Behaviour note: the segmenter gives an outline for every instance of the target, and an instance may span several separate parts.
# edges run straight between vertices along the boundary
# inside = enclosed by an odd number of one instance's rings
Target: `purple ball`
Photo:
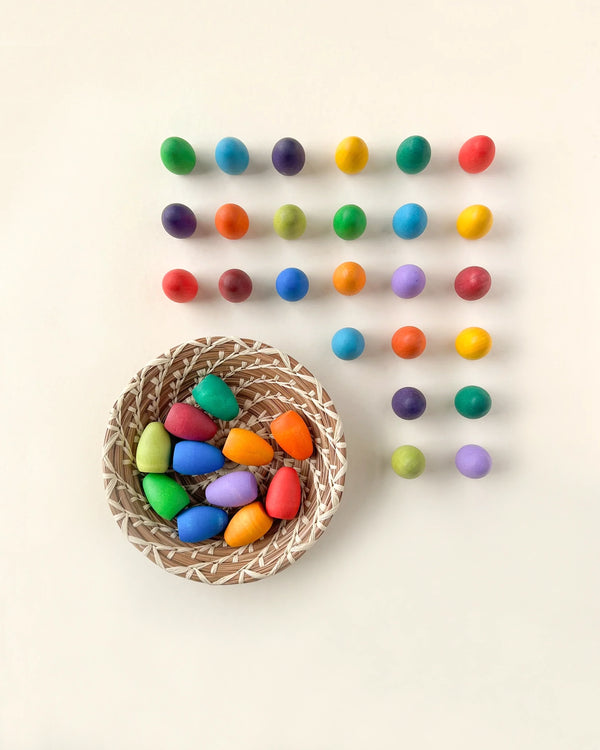
[[[279,173],[288,176],[292,176],[298,174],[302,169],[305,163],[305,151],[301,144],[295,139],[290,137],[286,137],[279,140],[273,148],[272,155],[272,161],[275,168]]]
[[[460,448],[457,453],[455,459],[456,466],[460,473],[467,477],[476,479],[481,478],[487,475],[491,469],[492,461],[490,454],[485,449],[480,446],[472,444],[468,444]]]
[[[197,223],[195,215],[189,207],[179,203],[174,203],[166,206],[163,210],[161,220],[165,231],[172,236],[178,238],[187,238],[193,235],[197,227]]]
[[[426,408],[426,399],[423,393],[419,389],[412,387],[404,387],[395,392],[392,398],[392,406],[393,410],[397,416],[403,419],[410,420],[420,417],[424,412]]]
[[[409,299],[418,296],[424,289],[426,282],[426,277],[422,269],[416,265],[406,264],[396,269],[392,276],[391,286],[395,294],[404,299]]]

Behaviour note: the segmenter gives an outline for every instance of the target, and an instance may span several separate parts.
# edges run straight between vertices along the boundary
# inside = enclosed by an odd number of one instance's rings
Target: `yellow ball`
[[[467,327],[458,334],[455,343],[456,350],[464,359],[473,360],[479,359],[487,355],[491,349],[492,341],[490,334],[484,329],[477,327]]]
[[[464,238],[472,240],[478,239],[486,235],[491,229],[493,222],[493,218],[492,213],[489,208],[483,205],[471,205],[463,210],[458,217],[456,225],[458,233]]]
[[[347,174],[354,174],[363,170],[367,163],[369,155],[368,148],[365,142],[360,137],[352,136],[344,139],[338,144],[335,154],[335,160],[338,167],[341,171]]]

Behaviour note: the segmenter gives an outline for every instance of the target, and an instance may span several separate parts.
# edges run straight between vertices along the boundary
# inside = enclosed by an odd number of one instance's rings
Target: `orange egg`
[[[313,452],[313,443],[307,425],[299,414],[293,411],[289,411],[282,414],[271,422],[271,432],[278,445],[287,453],[297,460],[303,460],[309,458]]]
[[[215,226],[220,235],[228,239],[239,239],[245,235],[249,228],[249,219],[245,210],[240,205],[229,203],[221,206],[217,211],[215,215]]]
[[[237,547],[249,544],[259,539],[267,533],[273,524],[273,519],[269,517],[261,501],[255,501],[243,507],[233,515],[226,528],[224,534],[224,538],[227,545],[231,547]]]
[[[426,345],[426,338],[423,332],[419,328],[411,326],[405,326],[398,329],[394,334],[391,342],[394,353],[398,356],[404,359],[410,359],[415,358],[421,355],[425,349]]]
[[[229,432],[225,443],[222,449],[223,455],[230,460],[240,464],[251,466],[258,466],[268,464],[273,458],[274,452],[272,447],[268,442],[252,431],[240,428],[232,428]]]
[[[366,275],[364,269],[358,263],[352,262],[344,262],[335,269],[333,276],[333,284],[335,288],[339,293],[347,296],[351,296],[360,292],[366,284]]]

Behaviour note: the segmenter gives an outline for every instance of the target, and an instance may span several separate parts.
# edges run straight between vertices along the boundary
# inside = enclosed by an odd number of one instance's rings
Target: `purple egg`
[[[410,420],[419,418],[424,412],[426,408],[426,399],[423,393],[419,389],[412,387],[405,387],[396,391],[392,398],[392,408],[396,415],[403,419]]]
[[[396,269],[392,276],[391,286],[395,294],[404,299],[409,299],[418,296],[424,289],[426,282],[426,277],[422,269],[416,265],[406,264]]]
[[[467,477],[476,479],[481,478],[487,475],[491,469],[492,461],[490,454],[483,447],[473,444],[468,444],[460,448],[457,453],[455,459],[456,466],[460,473]]]
[[[301,144],[295,139],[290,137],[286,137],[279,140],[273,148],[272,155],[272,161],[275,168],[279,173],[288,176],[292,176],[298,174],[304,166],[305,162],[305,151]]]
[[[256,499],[258,495],[258,488],[255,476],[249,471],[236,471],[222,476],[210,483],[206,488],[205,493],[206,501],[212,505],[229,508],[240,507],[248,504]]]
[[[178,238],[187,238],[192,236],[196,230],[197,224],[196,218],[194,213],[189,207],[179,203],[174,203],[166,206],[163,210],[161,220],[165,231],[172,236]]]

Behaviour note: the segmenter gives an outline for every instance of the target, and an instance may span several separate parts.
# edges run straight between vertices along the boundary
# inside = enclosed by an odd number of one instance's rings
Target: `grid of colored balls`
[[[427,214],[424,208],[418,204],[414,203],[408,203],[398,208],[393,217],[392,224],[395,234],[401,238],[409,240],[419,237],[424,231],[428,224]]]
[[[458,296],[465,300],[472,301],[480,299],[486,295],[490,289],[491,285],[491,276],[487,270],[478,266],[470,266],[459,272],[455,278],[454,287]]]
[[[361,356],[364,350],[365,345],[365,341],[361,332],[354,328],[350,327],[346,327],[337,331],[332,338],[331,345],[333,353],[340,359],[345,360],[353,360]]]
[[[419,389],[412,387],[403,387],[395,392],[392,398],[392,408],[395,414],[399,417],[406,420],[413,420],[419,418],[425,412],[426,406],[426,399],[423,393]]]
[[[477,479],[485,477],[490,471],[492,464],[492,460],[490,455],[483,447],[473,444],[469,444],[461,447],[457,452],[455,458],[455,464],[460,473],[469,478]]]
[[[189,174],[193,170],[196,163],[196,158],[194,150],[190,143],[179,137],[169,137],[161,144],[160,153],[160,157],[163,164],[170,172],[179,175]]]
[[[249,162],[249,153],[247,148],[243,142],[237,138],[233,137],[225,137],[218,142],[215,151],[215,160],[219,168],[224,172],[231,175],[237,175],[241,174],[247,169]]]
[[[399,357],[405,359],[411,359],[416,358],[422,354],[426,347],[426,339],[425,335],[419,328],[412,326],[405,326],[396,330],[392,337],[391,344],[394,353]]]
[[[163,210],[161,216],[162,225],[167,233],[172,236],[179,239],[188,238],[192,236],[196,230],[197,222],[194,212],[189,207],[179,203],[174,203],[166,206]]]
[[[469,419],[478,419],[484,416],[490,411],[492,402],[490,394],[484,389],[478,386],[464,386],[456,393],[454,401],[455,407],[459,414]]]
[[[347,174],[355,174],[363,170],[368,161],[369,155],[368,148],[364,140],[356,136],[350,136],[342,140],[338,145],[335,152],[335,160],[336,164],[341,171]]]
[[[472,174],[482,172],[490,166],[495,156],[495,145],[493,140],[487,136],[483,135],[479,135],[471,138],[466,141],[459,150],[458,161],[463,170]]]
[[[333,220],[333,228],[338,237],[345,240],[354,240],[360,237],[365,231],[367,224],[366,214],[360,207],[354,204],[346,204],[338,209],[335,214]]]
[[[230,302],[237,303],[242,302],[248,299],[252,292],[253,285],[250,276],[242,270],[238,269],[229,269],[223,273],[219,279],[218,285],[219,291],[223,298]]]
[[[234,240],[242,238],[247,232],[249,228],[249,219],[247,213],[240,205],[229,203],[221,206],[217,211],[215,215],[215,226],[218,232],[225,238]]]
[[[171,300],[178,303],[183,303],[191,301],[196,297],[198,290],[198,283],[193,274],[186,270],[182,269],[172,269],[165,274],[162,281],[162,288],[166,296]]]
[[[277,293],[283,300],[293,302],[298,301],[305,297],[309,288],[309,280],[307,276],[301,269],[291,267],[283,270],[278,274],[275,285]]]
[[[405,264],[395,270],[392,276],[391,285],[393,292],[399,297],[405,299],[410,299],[419,295],[425,287],[426,283],[426,278],[425,274],[421,268],[412,264]]]
[[[470,360],[476,360],[482,358],[488,354],[492,346],[492,340],[490,335],[485,329],[478,327],[469,327],[462,330],[456,338],[455,343],[456,351],[464,358]]]
[[[414,446],[408,445],[404,445],[397,448],[393,453],[391,459],[392,470],[400,477],[408,479],[413,479],[419,477],[425,470],[426,463],[424,454]]]
[[[303,211],[297,206],[293,204],[285,204],[276,211],[273,221],[273,226],[277,234],[284,239],[292,240],[301,237],[306,229],[306,217]]]
[[[402,141],[397,150],[396,155],[396,163],[400,170],[407,174],[416,174],[422,171],[428,166],[431,156],[431,148],[429,142],[422,136],[415,135],[409,137]]]
[[[333,285],[337,292],[346,296],[352,296],[359,293],[364,287],[366,282],[366,274],[362,266],[357,263],[348,261],[341,264],[336,268],[333,274]]]
[[[290,137],[286,137],[279,140],[274,146],[272,152],[272,161],[273,165],[278,172],[287,176],[292,176],[298,174],[304,166],[305,162],[305,152],[303,146],[295,139]]]
[[[473,240],[479,239],[486,235],[492,227],[493,223],[493,215],[489,208],[483,205],[477,204],[466,207],[460,214],[457,219],[456,225],[458,233],[466,239]]]

